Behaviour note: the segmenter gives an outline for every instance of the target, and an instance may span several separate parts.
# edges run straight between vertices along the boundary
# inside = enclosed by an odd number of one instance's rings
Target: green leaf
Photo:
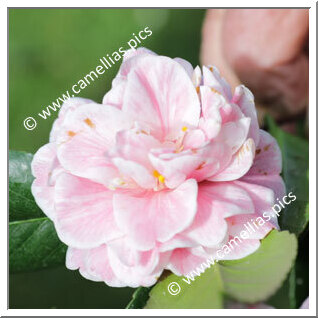
[[[280,232],[273,230],[262,242],[260,248],[254,253],[242,259],[231,261],[221,261],[207,269],[202,275],[196,277],[189,285],[186,278],[171,274],[163,278],[151,289],[147,303],[145,308],[222,308],[223,298],[224,295],[228,296],[242,302],[253,303],[266,300],[277,290],[285,279],[292,266],[296,256],[297,250],[297,241],[295,235],[291,234],[286,231]],[[171,295],[168,291],[168,285],[174,282],[178,283],[181,290],[179,294],[175,295]]]
[[[308,179],[309,159],[309,149],[307,141],[296,136],[291,135],[279,128],[271,118],[267,116],[267,122],[269,126],[269,131],[277,140],[282,152],[283,162],[283,178],[285,182],[287,193],[292,192],[298,198],[285,208],[279,219],[280,225],[282,230],[287,230],[298,235],[302,233],[306,227],[308,223],[309,181]]]
[[[15,151],[9,151],[9,221],[24,220],[34,218],[44,217],[43,213],[36,203],[31,192],[31,185],[33,181],[34,177],[32,176],[30,164],[34,155],[28,153]]]
[[[9,151],[9,249],[9,264],[10,272],[25,271],[45,268],[63,263],[65,260],[66,247],[58,238],[53,223],[47,218],[36,204],[31,191],[31,185],[34,179],[31,172],[31,162],[34,155],[23,152]]]
[[[126,307],[126,309],[141,309],[145,306],[147,301],[149,297],[149,293],[151,289],[151,287],[140,287],[136,289],[132,296],[132,298],[131,300]]]
[[[9,262],[10,272],[24,271],[31,270],[40,269],[60,264],[65,261],[66,246],[60,241],[57,235],[53,223],[46,217],[26,220],[24,221],[9,222]]]

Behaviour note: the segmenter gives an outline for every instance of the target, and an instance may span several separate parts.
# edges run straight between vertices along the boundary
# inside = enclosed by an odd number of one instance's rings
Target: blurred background
[[[268,113],[285,129],[306,138],[308,130],[306,117],[308,102],[308,10],[223,10],[139,9],[9,9],[9,149],[34,153],[38,148],[47,143],[53,121],[57,116],[57,111],[48,120],[40,119],[36,128],[32,131],[25,130],[23,120],[30,116],[39,119],[38,114],[99,64],[99,59],[123,46],[139,31],[148,26],[153,34],[140,44],[160,54],[172,57],[181,57],[191,62],[193,66],[201,64],[214,64],[219,68],[222,74],[233,86],[243,82],[252,90],[255,95],[261,121],[263,114]],[[25,273],[10,274],[9,299],[9,308],[124,308],[128,303],[134,290],[129,288],[109,288],[105,284],[92,282],[81,277],[78,272],[70,271],[63,266],[57,268]],[[111,87],[111,82],[118,70],[120,61],[82,91],[79,96],[88,98],[100,103],[104,95]]]
[[[40,119],[36,128],[32,131],[27,131],[23,125],[23,120],[30,116],[40,118],[36,115],[84,76],[99,65],[101,57],[111,53],[122,46],[127,46],[127,42],[136,34],[147,26],[152,30],[153,34],[141,43],[159,54],[174,57],[180,56],[188,60],[194,65],[198,65],[202,23],[204,15],[204,10],[157,9],[153,10],[147,9],[9,9],[9,16],[9,87],[9,99],[10,103],[9,122],[9,148],[15,150],[22,150],[34,153],[40,146],[47,143],[53,120],[57,117],[57,113],[45,120]],[[121,62],[120,60],[78,95],[101,103],[105,93],[110,89],[112,80],[117,72]]]

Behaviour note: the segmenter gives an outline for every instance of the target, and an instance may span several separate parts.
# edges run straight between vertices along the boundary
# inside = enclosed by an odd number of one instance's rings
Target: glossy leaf
[[[309,149],[307,141],[296,136],[289,134],[278,127],[270,117],[267,117],[267,121],[269,126],[269,131],[277,140],[282,151],[283,163],[283,178],[285,182],[287,193],[292,192],[298,198],[285,208],[279,219],[282,230],[287,230],[298,235],[302,233],[308,224],[309,216],[308,210],[309,198],[309,180],[308,176],[309,162]]]
[[[32,161],[33,155],[28,153],[15,151],[9,151],[9,221],[25,220],[33,218],[44,217],[43,213],[36,203],[31,192],[31,185],[33,181],[34,177],[32,175],[30,166]]]
[[[21,221],[17,221],[9,223],[9,250],[10,272],[24,271],[31,270],[40,269],[57,265],[64,263],[65,259],[66,247],[58,238],[53,224],[47,217],[42,218]]]
[[[34,178],[32,175],[30,164],[34,155],[23,152],[11,151],[9,153],[9,250],[9,256],[10,272],[25,271],[45,268],[63,263],[65,260],[66,246],[61,242],[57,236],[53,223],[47,218],[36,204],[31,191],[31,185]]]

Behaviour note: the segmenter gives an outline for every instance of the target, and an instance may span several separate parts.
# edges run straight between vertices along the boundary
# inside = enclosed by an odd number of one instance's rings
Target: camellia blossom
[[[212,256],[217,259],[216,251],[245,229],[243,225],[251,219],[256,219],[267,210],[272,218],[221,259],[238,259],[253,253],[260,245],[260,240],[273,228],[278,228],[277,219],[271,208],[284,193],[284,183],[279,175],[281,171],[281,154],[275,139],[259,127],[252,93],[244,86],[237,87],[232,95],[231,89],[215,67],[192,68],[191,64],[181,58],[171,59],[142,48],[126,52],[122,64],[109,92],[104,97],[102,105],[80,97],[69,99],[62,107],[51,131],[50,142],[38,150],[32,162],[32,170],[35,177],[32,187],[32,191],[37,203],[54,223],[59,239],[69,246],[66,257],[66,266],[70,269],[78,269],[83,276],[93,281],[103,281],[111,286],[149,286],[154,284],[165,268],[179,275],[185,275]]]

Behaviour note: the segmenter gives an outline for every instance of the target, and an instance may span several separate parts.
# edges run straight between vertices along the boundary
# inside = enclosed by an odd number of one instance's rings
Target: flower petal
[[[114,195],[114,210],[116,221],[119,227],[129,238],[132,245],[137,249],[146,251],[154,248],[156,241],[163,242],[167,241],[190,225],[195,215],[197,207],[197,184],[195,180],[189,179],[174,190],[151,191],[139,193],[126,193]]]
[[[161,141],[167,136],[172,135],[180,131],[183,126],[197,126],[199,121],[200,109],[199,100],[190,78],[184,75],[184,69],[176,62],[166,57],[160,56],[147,56],[138,62],[138,63],[128,75],[127,80],[127,85],[124,98],[123,110],[130,116],[136,120],[148,124],[151,128],[151,134]]]
[[[282,159],[281,152],[278,145],[276,140],[268,133],[260,129],[260,138],[258,146],[256,148],[256,153],[254,163],[247,175],[271,175],[269,174],[276,175],[281,173],[282,167]]]
[[[248,136],[248,137],[253,139],[255,143],[256,147],[258,145],[259,141],[259,127],[256,110],[254,101],[254,97],[250,90],[243,85],[239,85],[241,86],[236,87],[232,101],[238,105],[246,117],[247,117],[251,118],[251,122],[250,129]]]
[[[117,227],[114,220],[112,203],[113,193],[102,185],[91,181],[64,173],[59,176],[56,182],[55,189],[55,205],[56,213],[55,224],[58,235],[63,242],[70,246],[82,249],[96,247],[101,244],[113,239],[121,236],[122,234]]]
[[[171,255],[169,263],[167,266],[167,268],[177,275],[187,275],[194,271],[198,268],[207,260],[208,256],[204,251],[199,248],[180,248],[174,250]]]
[[[105,282],[108,286],[115,287],[125,287],[126,283],[123,282],[117,278],[112,269],[109,263],[109,259],[107,247],[106,245],[102,245],[96,248],[87,250],[83,250],[72,248],[68,248],[66,256],[66,267],[72,270],[79,269],[82,276],[90,280],[99,282],[101,281]]]
[[[159,263],[159,253],[157,249],[153,249],[149,251],[142,252],[134,250],[126,241],[125,239],[119,239],[109,243],[109,254],[111,266],[116,275],[122,279],[125,283],[127,285],[131,287],[146,286],[150,286],[156,283],[164,268],[164,264],[158,267]]]
[[[237,214],[254,213],[254,208],[253,203],[247,192],[231,183],[214,183],[206,182],[199,185],[198,198],[198,211],[193,222],[190,227],[181,234],[191,239],[201,246],[212,247],[221,243],[226,236],[228,227],[227,226],[226,218]]]
[[[272,223],[274,227],[279,228],[278,224],[277,217],[272,208],[275,203],[276,203],[274,193],[272,189],[255,184],[239,181],[235,181],[234,183],[248,192],[253,201],[254,207],[255,207],[255,211],[258,215],[262,216],[265,211],[271,218],[270,222]]]
[[[230,86],[226,81],[225,79],[221,77],[219,72],[217,68],[214,66],[212,66],[208,68],[205,66],[202,67],[203,75],[203,84],[212,88],[219,92],[221,94],[229,101],[232,99],[231,87]]]
[[[37,204],[47,216],[53,219],[55,214],[54,209],[54,190],[55,180],[58,173],[62,172],[60,165],[56,156],[56,145],[53,143],[49,143],[39,149],[34,156],[31,165],[32,173],[35,179],[32,184],[31,190]]]
[[[219,173],[207,179],[210,181],[230,181],[235,180],[240,178],[248,172],[253,163],[255,152],[255,147],[253,139],[250,138],[246,141],[234,156],[233,156],[231,161],[227,167]]]
[[[78,107],[86,104],[95,103],[91,100],[87,99],[78,97],[74,97],[69,99],[65,101],[61,107],[59,112],[58,117],[54,122],[50,133],[50,142],[53,142],[57,140],[61,127],[64,121],[64,119],[67,113],[72,111],[76,109]]]
[[[121,111],[114,107],[110,106],[94,104],[89,104],[78,108],[66,117],[62,128],[64,132],[59,136],[58,143],[58,150],[57,154],[62,166],[71,173],[78,176],[91,179],[96,182],[107,185],[111,179],[115,178],[118,174],[117,170],[106,156],[107,150],[115,144],[115,138],[117,131],[130,128],[132,124],[127,117]]]

